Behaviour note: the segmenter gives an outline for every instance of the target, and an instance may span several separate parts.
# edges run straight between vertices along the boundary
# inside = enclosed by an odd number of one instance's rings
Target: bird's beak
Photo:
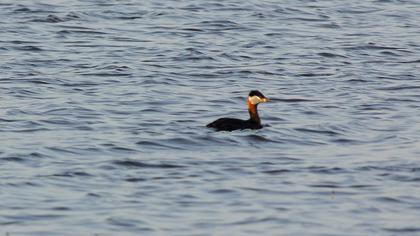
[[[262,98],[262,102],[268,102],[271,101],[267,98]]]

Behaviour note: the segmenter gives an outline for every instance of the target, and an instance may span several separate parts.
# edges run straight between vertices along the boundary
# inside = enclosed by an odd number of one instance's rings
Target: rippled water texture
[[[420,235],[420,13],[420,2],[416,0],[340,1],[259,1],[207,1],[66,0],[22,1],[2,0],[0,8],[0,235],[311,235]],[[224,116],[247,119],[246,96],[250,89],[259,89],[274,102],[260,105],[260,114],[266,127],[255,131],[216,132],[205,127],[207,123]]]

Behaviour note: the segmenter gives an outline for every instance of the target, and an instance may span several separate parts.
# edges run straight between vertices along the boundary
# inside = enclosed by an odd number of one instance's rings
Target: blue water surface
[[[0,7],[0,235],[289,235],[378,235],[420,235],[420,2],[416,0],[323,1],[311,0],[192,1],[82,0],[2,0]],[[227,132],[215,132],[204,125],[223,116],[247,119],[246,96],[252,89],[258,89],[273,101],[259,106],[264,129]]]

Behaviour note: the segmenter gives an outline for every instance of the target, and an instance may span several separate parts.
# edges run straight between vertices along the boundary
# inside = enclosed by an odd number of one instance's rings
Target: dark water
[[[340,1],[158,1],[51,0],[37,1],[2,0],[0,8],[0,235],[324,235],[420,235],[420,2],[416,0]],[[256,131],[215,132],[204,127],[206,123],[223,116],[247,118],[245,99],[250,89],[259,89],[274,102],[260,105],[260,114],[267,127]]]

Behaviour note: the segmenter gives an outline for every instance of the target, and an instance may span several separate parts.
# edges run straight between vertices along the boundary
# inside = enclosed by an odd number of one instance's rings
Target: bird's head
[[[248,97],[248,102],[253,105],[258,105],[260,103],[268,102],[269,100],[269,99],[265,97],[262,93],[257,90],[251,90]]]

